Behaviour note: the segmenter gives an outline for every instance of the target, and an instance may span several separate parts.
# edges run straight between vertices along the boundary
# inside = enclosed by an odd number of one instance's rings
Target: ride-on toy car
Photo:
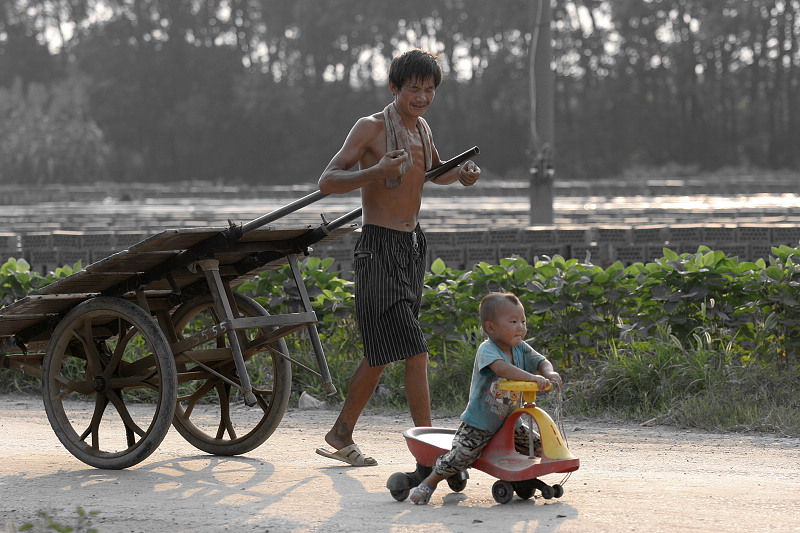
[[[563,487],[559,484],[549,485],[538,478],[553,473],[568,473],[579,469],[579,459],[571,453],[561,432],[551,417],[535,404],[538,387],[535,382],[515,381],[501,381],[500,389],[523,392],[523,406],[513,411],[485,448],[480,457],[472,466],[498,479],[493,485],[492,494],[495,500],[502,504],[510,502],[515,491],[522,499],[530,499],[538,488],[544,499],[558,498],[563,495]],[[435,427],[415,427],[402,432],[410,451],[417,461],[417,470],[412,473],[394,473],[387,481],[387,487],[395,500],[402,501],[408,497],[412,488],[416,487],[427,475],[439,456],[451,449],[455,429]],[[518,452],[515,448],[514,432],[517,421],[524,416],[530,417],[528,426],[532,432],[535,423],[538,428],[542,445],[541,457],[534,455],[533,439],[529,439],[530,447],[527,455]],[[466,487],[468,476],[466,471],[446,479],[452,491],[460,492]]]

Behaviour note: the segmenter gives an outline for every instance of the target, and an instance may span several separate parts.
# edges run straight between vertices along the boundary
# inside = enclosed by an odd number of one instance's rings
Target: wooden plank
[[[37,295],[31,295],[0,310],[0,336],[11,336],[53,315],[64,313],[79,303],[130,280],[138,274],[152,270],[181,252],[217,234],[227,228],[193,228],[169,229],[148,237],[126,249],[89,265],[86,269],[59,280],[39,290]],[[262,272],[277,268],[288,263],[284,255],[239,276],[232,267],[254,253],[273,250],[283,251],[284,244],[304,235],[318,226],[310,225],[281,226],[271,225],[249,232],[229,248],[220,251],[215,256],[220,262],[220,272],[228,278],[234,278],[234,284],[251,278]],[[177,269],[171,277],[178,288],[183,288],[204,278],[204,274],[199,268],[192,272],[188,269]],[[168,280],[163,279],[152,282],[143,288],[149,298],[155,293],[169,293],[173,289]],[[342,237],[357,229],[358,224],[348,224],[333,231],[321,242],[328,242]]]

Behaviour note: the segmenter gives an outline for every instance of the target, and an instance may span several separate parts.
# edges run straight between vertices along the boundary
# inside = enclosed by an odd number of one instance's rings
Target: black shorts
[[[384,365],[429,350],[418,319],[423,288],[425,269],[426,239],[418,225],[412,233],[368,224],[363,227],[354,249],[355,297],[356,316],[364,347],[365,356],[371,366]]]

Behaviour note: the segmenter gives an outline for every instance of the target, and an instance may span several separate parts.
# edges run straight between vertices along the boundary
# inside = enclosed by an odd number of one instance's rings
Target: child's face
[[[525,312],[523,306],[507,302],[501,305],[497,310],[493,319],[486,322],[485,327],[491,339],[502,349],[506,350],[518,345],[522,342],[527,332]]]

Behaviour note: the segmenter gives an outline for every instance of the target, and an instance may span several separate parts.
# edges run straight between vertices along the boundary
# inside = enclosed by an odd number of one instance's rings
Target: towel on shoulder
[[[383,113],[386,126],[386,152],[402,149],[409,155],[407,160],[401,167],[401,172],[399,176],[385,179],[386,188],[392,189],[400,185],[404,172],[413,165],[410,147],[409,132],[393,102],[384,108]],[[416,128],[422,141],[425,155],[425,172],[432,167],[432,136],[430,128],[424,118],[419,117]]]

